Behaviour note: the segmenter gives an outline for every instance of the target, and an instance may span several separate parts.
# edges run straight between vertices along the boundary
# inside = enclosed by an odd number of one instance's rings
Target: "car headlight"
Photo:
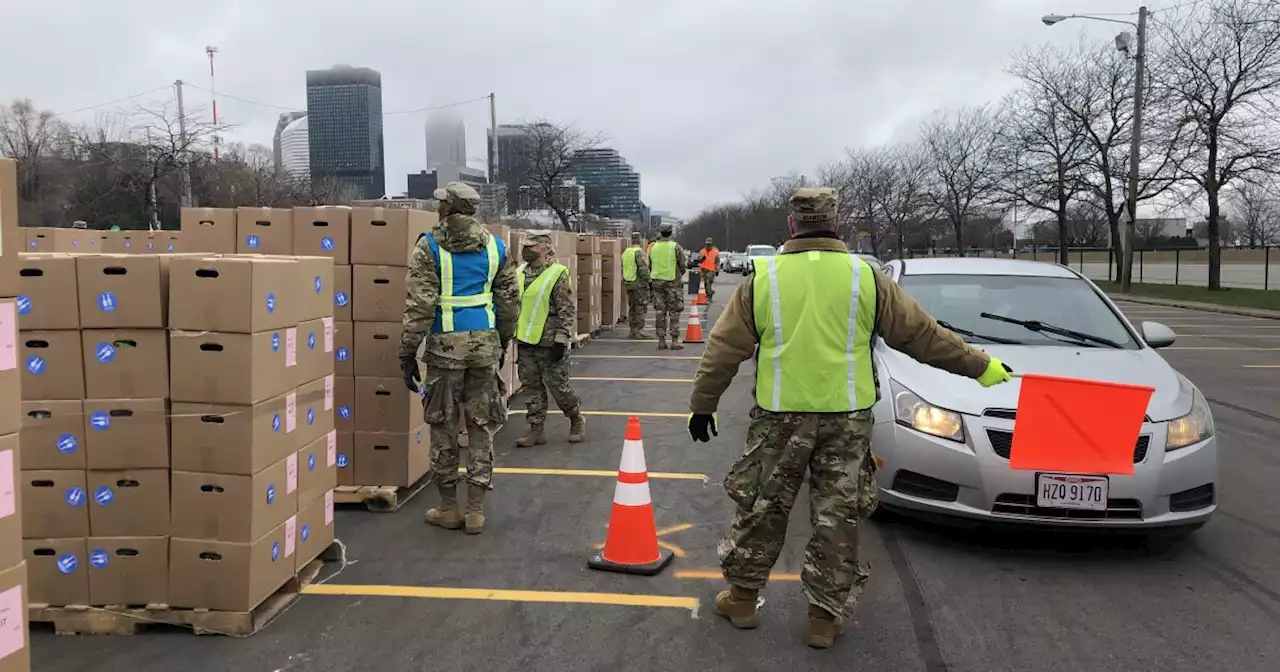
[[[893,398],[893,405],[896,422],[927,434],[963,443],[965,439],[962,419],[958,413],[937,407],[926,402],[917,395],[894,381],[890,381]]]
[[[1212,415],[1206,401],[1197,389],[1193,393],[1193,403],[1189,413],[1183,416],[1170,421],[1167,426],[1167,433],[1166,450],[1174,450],[1194,444],[1213,436],[1214,430]]]

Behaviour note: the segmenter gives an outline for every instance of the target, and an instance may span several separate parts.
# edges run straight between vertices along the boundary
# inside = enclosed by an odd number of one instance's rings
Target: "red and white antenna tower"
[[[221,137],[217,134],[217,129],[219,121],[218,117],[216,91],[215,69],[214,65],[215,55],[219,51],[217,47],[213,46],[206,46],[205,51],[208,56],[209,61],[210,81],[210,91],[212,98],[212,121],[214,126],[213,145],[214,160],[218,161],[220,157],[220,151],[219,149]]]

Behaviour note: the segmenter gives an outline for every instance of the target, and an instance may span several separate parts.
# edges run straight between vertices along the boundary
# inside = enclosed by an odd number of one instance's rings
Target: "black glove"
[[[691,414],[688,425],[691,438],[696,442],[709,442],[712,435],[718,436],[715,416],[711,414]]]
[[[560,342],[555,342],[552,346],[552,361],[561,361],[567,356],[568,350],[568,345]]]
[[[402,371],[402,376],[407,388],[414,393],[419,393],[420,389],[420,372],[415,354],[410,353],[408,354],[402,354],[400,358]]]

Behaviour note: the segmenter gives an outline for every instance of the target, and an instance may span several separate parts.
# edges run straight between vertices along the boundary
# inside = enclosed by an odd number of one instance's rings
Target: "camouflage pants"
[[[716,275],[715,271],[709,271],[701,268],[699,271],[701,281],[705,289],[709,301],[713,297],[714,293],[713,289],[713,285]]]
[[[653,302],[655,313],[655,328],[658,341],[666,341],[669,337],[671,341],[676,342],[680,340],[679,331],[681,318],[684,308],[684,293],[683,288],[679,281],[652,281]]]
[[[506,392],[495,367],[457,369],[426,368],[423,381],[424,420],[431,426],[430,437],[432,465],[432,478],[445,487],[454,486],[463,478],[459,474],[460,452],[458,437],[465,421],[468,438],[468,456],[465,480],[472,485],[492,489],[493,437],[505,423],[507,415]]]
[[[719,542],[718,551],[724,576],[730,584],[749,589],[762,589],[784,545],[789,514],[808,473],[812,535],[806,548],[801,578],[808,602],[836,615],[848,616],[869,576],[868,568],[858,562],[858,528],[866,498],[860,495],[873,424],[871,410],[846,414],[776,413],[754,407],[744,453],[728,473],[723,486],[738,508],[728,534]]]
[[[580,401],[569,381],[569,360],[567,356],[559,361],[552,361],[553,351],[551,347],[534,346],[520,343],[518,347],[517,362],[522,388],[528,395],[526,403],[528,424],[541,426],[545,421],[547,413],[548,390],[559,408],[566,416],[576,416],[580,411]]]
[[[627,288],[628,312],[628,322],[631,335],[640,334],[644,329],[647,310],[648,292],[647,288],[637,283],[636,285]]]

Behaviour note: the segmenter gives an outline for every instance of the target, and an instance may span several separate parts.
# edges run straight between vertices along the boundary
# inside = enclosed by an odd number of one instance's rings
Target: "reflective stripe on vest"
[[[708,249],[704,248],[702,254],[704,258],[700,266],[701,269],[710,271],[714,271],[718,270],[717,263],[719,251],[715,248]]]
[[[664,240],[653,244],[651,251],[651,280],[657,280],[672,281],[676,280],[676,253],[677,245],[674,241]]]
[[[753,311],[760,344],[757,365],[756,402],[763,409],[776,412],[848,412],[873,407],[876,395],[872,361],[872,345],[876,305],[876,285],[870,265],[851,254],[832,251],[808,251],[754,259]]]
[[[641,251],[638,246],[633,246],[625,249],[622,255],[622,279],[626,282],[633,282],[637,280],[637,258]]]
[[[524,264],[518,271],[520,282],[521,308],[518,322],[517,339],[521,342],[536,346],[541,340],[550,309],[550,298],[551,292],[560,276],[568,271],[568,267],[554,262],[541,272],[525,290]]]
[[[485,250],[471,252],[451,253],[441,247],[431,234],[423,234],[427,239],[430,250],[438,263],[441,285],[441,292],[432,329],[432,333],[448,333],[492,329],[496,326],[491,289],[493,281],[505,257],[505,245],[495,237],[489,234]]]

